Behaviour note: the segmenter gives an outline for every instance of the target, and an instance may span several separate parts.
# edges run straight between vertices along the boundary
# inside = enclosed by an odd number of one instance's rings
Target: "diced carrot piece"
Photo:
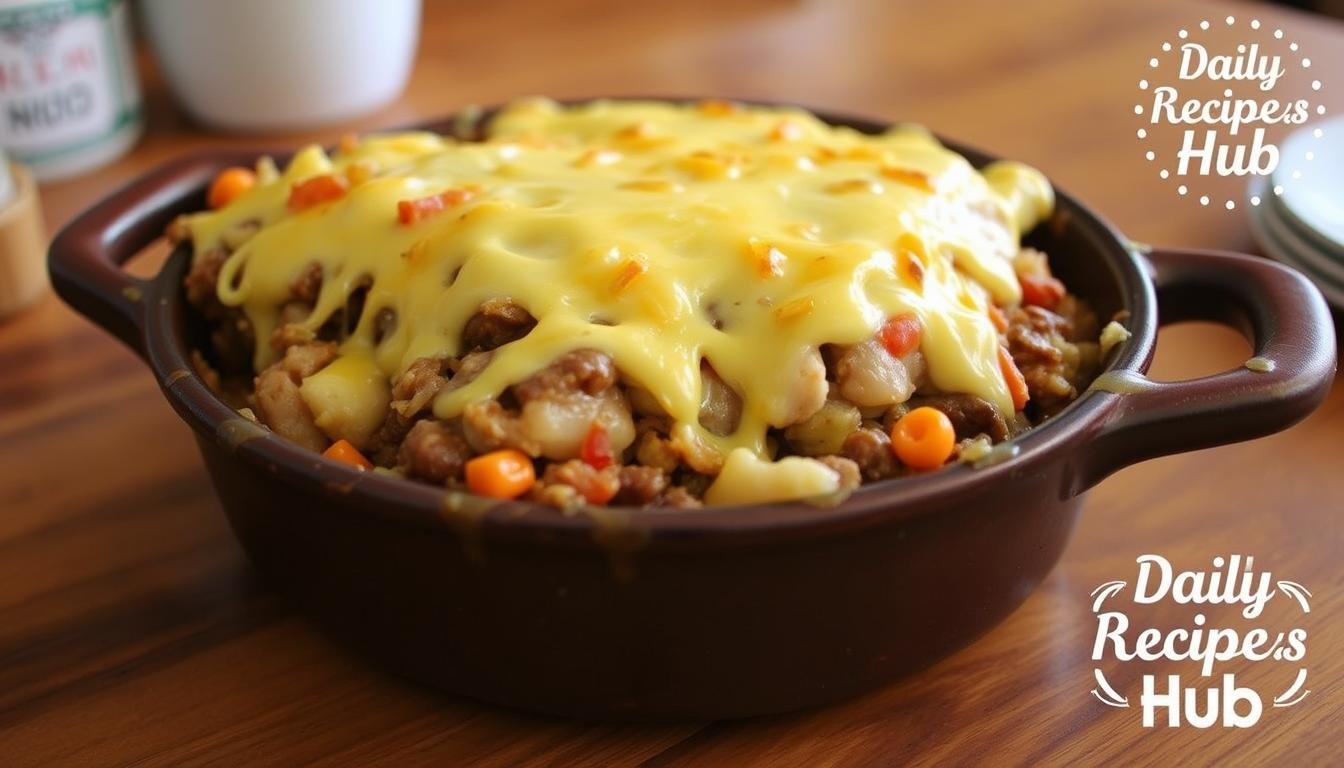
[[[927,193],[933,192],[933,187],[928,175],[920,171],[892,166],[885,166],[881,168],[881,174],[887,178],[918,189]]]
[[[323,455],[351,466],[363,470],[372,469],[373,465],[361,452],[345,439],[340,439],[335,442],[324,451]]]
[[[843,153],[843,157],[854,160],[869,161],[879,160],[883,157],[881,152],[869,146],[862,145],[858,145],[849,148]]]
[[[619,294],[624,292],[633,282],[647,271],[647,265],[636,259],[627,259],[620,265],[612,282],[612,293]]]
[[[991,322],[999,333],[1003,333],[1007,331],[1008,327],[1008,320],[1002,309],[993,304],[988,304],[987,313]]]
[[[1064,285],[1058,280],[1048,275],[1023,274],[1019,276],[1024,304],[1042,307],[1048,309],[1054,309],[1066,293]]]
[[[635,179],[617,185],[619,189],[660,193],[681,193],[684,189],[680,184],[664,179]]]
[[[207,197],[207,203],[211,209],[219,209],[229,204],[254,186],[256,182],[256,174],[251,170],[241,167],[230,167],[221,171],[213,180],[208,190]]]
[[[463,188],[453,188],[438,194],[416,199],[398,201],[398,221],[404,225],[410,225],[431,217],[445,210],[462,204],[475,196],[475,191]]]
[[[622,159],[621,153],[615,150],[596,148],[590,148],[583,153],[580,157],[575,160],[574,165],[581,167],[604,166],[615,164]]]
[[[873,180],[856,178],[834,182],[823,188],[827,193],[836,194],[866,193],[875,194],[880,194],[884,191],[882,185]]]
[[[740,172],[733,158],[706,152],[696,152],[682,159],[679,163],[680,167],[700,180],[714,180],[726,178],[735,178]]]
[[[1012,398],[1015,411],[1020,411],[1024,408],[1030,397],[1025,380],[1008,350],[1002,346],[998,346],[998,358],[1000,370]]]
[[[465,475],[468,488],[472,493],[490,498],[505,499],[517,498],[531,489],[535,482],[535,468],[532,461],[525,453],[512,449],[503,449],[475,457],[465,464]]]
[[[901,248],[898,253],[898,259],[897,264],[898,272],[904,281],[913,288],[922,291],[924,278],[924,266],[918,254],[909,248]]]
[[[810,297],[800,297],[777,307],[774,311],[777,322],[788,322],[796,320],[812,313],[815,307],[814,300]]]
[[[922,327],[918,317],[911,313],[902,313],[891,318],[880,328],[877,335],[879,340],[892,356],[899,358],[918,348],[922,337]]]
[[[754,237],[749,237],[747,244],[747,252],[754,266],[758,276],[763,279],[782,276],[787,257],[782,251],[766,242]]]
[[[927,406],[923,406],[914,409],[900,418],[891,429],[892,450],[905,465],[918,470],[930,470],[940,468],[951,455],[955,446],[955,430],[948,416],[938,409]]]
[[[769,134],[770,140],[787,142],[790,141],[796,141],[802,138],[804,133],[803,128],[797,123],[787,120],[783,120],[774,127]]]
[[[698,108],[701,113],[711,116],[720,117],[729,115],[738,111],[738,105],[730,101],[717,99],[699,101]]]
[[[652,123],[645,120],[630,124],[617,132],[617,137],[621,139],[647,139],[653,137],[656,131]]]
[[[288,209],[296,212],[305,210],[320,204],[329,202],[342,198],[349,189],[349,183],[344,177],[331,174],[316,175],[292,186],[287,205]]]

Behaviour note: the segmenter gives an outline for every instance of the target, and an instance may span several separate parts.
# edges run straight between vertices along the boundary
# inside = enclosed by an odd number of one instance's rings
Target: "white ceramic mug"
[[[238,130],[282,130],[309,127],[344,120],[375,110],[394,99],[406,85],[418,40],[421,0],[143,0],[146,26],[165,78],[184,107],[197,118],[216,127]]]

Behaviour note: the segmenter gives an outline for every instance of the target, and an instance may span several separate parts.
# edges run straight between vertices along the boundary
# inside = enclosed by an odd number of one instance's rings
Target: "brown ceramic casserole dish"
[[[609,719],[736,717],[808,707],[854,694],[926,665],[970,641],[1011,612],[1049,571],[1063,550],[1086,489],[1123,465],[1147,458],[1251,438],[1281,430],[1308,414],[1325,397],[1335,366],[1333,327],[1322,298],[1302,276],[1277,264],[1236,254],[1137,248],[1065,192],[1058,192],[1056,214],[1027,241],[1051,254],[1057,274],[1103,316],[1126,310],[1131,334],[1093,388],[1051,421],[1013,441],[1017,453],[980,469],[963,466],[863,487],[836,507],[799,502],[693,510],[609,508],[570,517],[526,502],[496,503],[347,467],[291,444],[238,416],[190,372],[189,355],[204,331],[180,288],[190,255],[180,247],[157,277],[140,281],[118,266],[160,236],[173,216],[204,207],[204,187],[221,168],[253,159],[239,152],[216,152],[171,162],[109,197],[64,228],[51,247],[50,267],[59,294],[146,358],[172,406],[192,427],[222,504],[245,550],[268,578],[323,626],[394,672],[468,697],[550,713]],[[1160,322],[1207,318],[1242,329],[1273,370],[1236,370],[1187,382],[1157,383],[1144,378]],[[877,132],[881,123],[822,114],[829,122]],[[450,117],[423,127],[451,134],[460,121]],[[992,157],[948,143],[978,166]]]

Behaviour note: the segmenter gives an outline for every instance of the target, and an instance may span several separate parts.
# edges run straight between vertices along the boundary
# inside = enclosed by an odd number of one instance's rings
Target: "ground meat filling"
[[[563,510],[585,505],[696,507],[724,461],[716,450],[673,429],[671,420],[648,391],[624,380],[610,355],[594,349],[573,349],[495,397],[468,403],[459,416],[444,420],[433,415],[433,402],[442,394],[466,386],[490,365],[497,349],[529,334],[538,321],[515,300],[504,297],[484,301],[464,325],[458,353],[414,359],[390,384],[390,403],[382,423],[359,449],[375,464],[414,480],[449,488],[464,487],[466,463],[482,454],[502,449],[518,450],[533,458],[537,479],[525,498]],[[812,347],[797,365],[802,374],[795,391],[769,415],[768,450],[774,458],[795,455],[812,458],[836,474],[841,491],[911,473],[894,451],[890,430],[901,417],[917,407],[931,407],[948,416],[960,445],[985,438],[996,444],[1055,414],[1075,399],[1098,367],[1097,321],[1085,304],[1058,290],[1042,254],[1026,250],[1016,264],[1021,279],[1034,285],[1026,305],[990,308],[1000,330],[1000,341],[1021,373],[1031,399],[1021,413],[1004,413],[986,400],[969,394],[937,392],[931,385],[920,350],[891,353],[880,335],[857,344]],[[318,299],[325,274],[315,262],[295,277],[268,343],[280,358],[253,377],[244,403],[274,432],[311,450],[324,451],[330,444],[300,393],[301,383],[338,357],[338,343],[362,311],[362,293],[315,333],[304,326]],[[249,371],[257,340],[242,313],[219,302],[216,288],[222,263],[254,229],[235,232],[218,248],[199,255],[184,281],[185,296],[209,323],[210,349],[193,357],[200,374],[221,390],[221,373]],[[729,436],[738,428],[744,405],[740,394],[703,361],[700,425],[714,435]],[[610,456],[597,463],[584,453],[585,440],[599,427],[610,446]],[[397,325],[396,311],[382,308],[374,319],[376,344],[393,335]]]
[[[670,488],[664,493],[657,497],[651,505],[671,508],[688,509],[702,508],[703,502],[690,489],[680,486],[675,486]]]
[[[918,396],[908,401],[908,408],[928,406],[938,409],[948,416],[953,426],[958,440],[986,435],[994,442],[1002,442],[1010,437],[1009,426],[1003,414],[990,403],[976,396],[967,394],[941,394],[935,395]]]
[[[393,401],[391,407],[395,411],[406,417],[412,417],[426,408],[438,394],[446,388],[449,382],[445,376],[452,362],[447,358],[423,357],[414,360],[396,381],[392,390]]]
[[[217,296],[219,274],[229,254],[221,249],[214,249],[201,254],[194,262],[184,279],[183,284],[188,301],[200,311],[208,316],[216,315],[216,310],[226,309],[219,302]]]
[[[449,385],[449,379],[445,377],[454,361],[450,358],[423,357],[415,360],[395,381],[392,388],[392,401],[382,424],[371,438],[367,449],[373,462],[381,466],[407,466],[399,447],[407,439],[418,418],[422,417],[435,397]],[[415,475],[427,479],[425,475]]]
[[[864,481],[870,482],[894,477],[900,473],[901,467],[893,451],[890,438],[887,431],[872,425],[862,427],[852,433],[844,440],[839,455],[853,462]]]
[[[300,275],[290,286],[291,301],[306,304],[310,307],[316,303],[324,281],[324,272],[321,265],[315,262],[308,265]]]
[[[509,410],[496,400],[485,400],[467,405],[463,412],[462,421],[466,438],[475,452],[482,453],[508,448],[516,449],[534,458],[541,456],[540,443],[529,435],[522,427],[517,413]]]
[[[465,463],[473,454],[470,446],[462,436],[443,422],[431,419],[417,421],[409,430],[400,446],[397,461],[407,476],[440,485],[446,485],[461,478]]]
[[[616,370],[613,360],[604,353],[589,349],[581,349],[563,355],[550,365],[513,387],[513,392],[520,401],[524,403],[535,400],[564,398],[579,392],[591,396],[597,395],[611,388],[616,382]]]
[[[533,499],[557,507],[572,507],[584,503],[605,504],[617,494],[621,486],[619,466],[612,465],[599,469],[581,460],[573,459],[558,463],[553,463],[546,467],[541,479],[532,491]]]
[[[463,411],[464,432],[469,443],[481,453],[510,447],[534,457],[560,461],[576,458],[589,431],[600,423],[616,452],[624,451],[635,439],[635,430],[629,404],[617,381],[615,364],[607,354],[591,349],[579,349],[560,356],[552,364],[510,388],[502,400],[484,400],[469,404]]]
[[[208,357],[218,369],[226,373],[246,371],[251,365],[251,351],[254,343],[252,325],[238,309],[224,306],[218,299],[217,284],[221,269],[229,253],[221,249],[216,249],[200,254],[184,279],[184,289],[188,300],[209,323],[210,353]]]
[[[658,467],[635,465],[620,466],[618,477],[620,485],[611,503],[628,506],[643,506],[653,503],[668,487],[669,481],[666,473]]]
[[[1072,318],[1038,306],[1013,307],[1007,314],[1009,325],[1005,337],[1009,351],[1022,374],[1031,397],[1031,407],[1036,410],[1038,417],[1047,417],[1056,414],[1075,399],[1096,365],[1097,345],[1092,342],[1080,342],[1080,338],[1096,338],[1090,326],[1086,337],[1080,334],[1074,317],[1094,327],[1095,321],[1074,302],[1059,308],[1073,309]]]
[[[469,318],[463,329],[462,342],[464,351],[489,351],[521,338],[531,331],[537,321],[526,309],[511,299],[501,298],[488,300],[481,305],[476,314]]]

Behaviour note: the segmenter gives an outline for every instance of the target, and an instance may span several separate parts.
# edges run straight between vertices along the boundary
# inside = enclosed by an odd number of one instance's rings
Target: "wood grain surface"
[[[1344,392],[1337,383],[1323,409],[1286,433],[1249,443],[1147,462],[1110,478],[1094,491],[1062,563],[1019,611],[977,643],[904,682],[828,709],[752,721],[613,727],[549,720],[477,705],[392,680],[333,645],[261,585],[229,534],[186,427],[169,411],[145,368],[126,350],[48,295],[36,308],[0,324],[0,765],[397,765],[874,765],[912,762],[1070,765],[1101,763],[1339,764],[1344,708]],[[1077,2],[883,3],[683,0],[675,3],[523,2],[429,2],[414,80],[398,103],[355,124],[308,135],[226,137],[201,129],[176,110],[146,56],[149,132],[132,154],[101,171],[42,189],[47,219],[53,228],[114,187],[166,158],[203,146],[285,143],[422,119],[460,107],[522,95],[705,94],[776,99],[927,124],[944,134],[1035,164],[1140,241],[1252,251],[1244,216],[1178,199],[1138,152],[1132,106],[1149,55],[1178,28],[1229,14],[1254,15],[1302,44],[1327,82],[1323,97],[1333,114],[1344,108],[1344,25],[1282,9],[1241,3]],[[1276,600],[1260,625],[1307,627],[1311,695],[1295,707],[1269,710],[1253,729],[1141,728],[1136,710],[1107,708],[1093,698],[1091,589],[1108,579],[1132,579],[1136,555],[1161,552],[1182,567],[1206,567],[1216,554],[1241,553],[1315,593],[1305,618]],[[1190,324],[1162,332],[1156,372],[1180,379],[1237,365],[1247,356],[1247,344],[1228,329]],[[1225,669],[1269,698],[1283,685],[1285,665],[1230,662]],[[1189,665],[1103,663],[1111,683],[1135,697],[1140,673],[1190,673]],[[1165,602],[1132,617],[1155,627],[1188,626],[1192,608]],[[1224,605],[1207,610],[1210,626],[1253,627]],[[1230,178],[1209,188],[1235,197],[1241,182]]]

